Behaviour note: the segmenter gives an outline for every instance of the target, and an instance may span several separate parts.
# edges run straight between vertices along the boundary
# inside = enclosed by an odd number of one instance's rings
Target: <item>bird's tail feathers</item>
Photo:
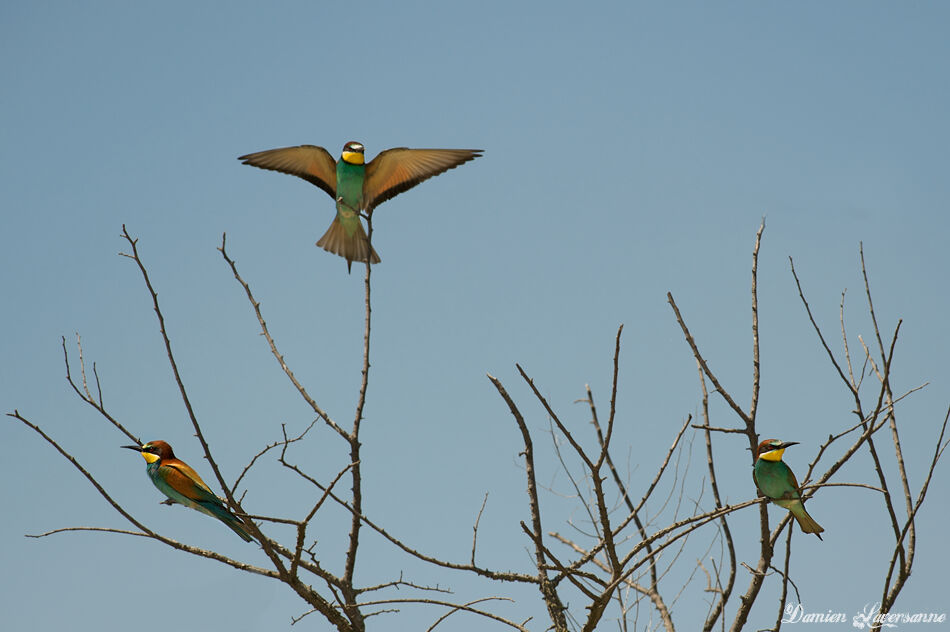
[[[803,533],[814,533],[819,539],[823,539],[820,534],[825,530],[805,511],[804,504],[800,503],[790,509],[792,513],[798,522]]]
[[[353,261],[364,262],[369,259],[370,263],[380,263],[380,258],[370,244],[362,224],[358,223],[356,228],[350,236],[339,219],[335,218],[326,232],[315,244],[327,251],[345,258],[349,267]]]
[[[206,510],[206,513],[218,519],[231,529],[240,537],[245,541],[249,542],[253,540],[253,536],[247,531],[243,522],[223,505],[210,502],[200,502],[199,505]]]

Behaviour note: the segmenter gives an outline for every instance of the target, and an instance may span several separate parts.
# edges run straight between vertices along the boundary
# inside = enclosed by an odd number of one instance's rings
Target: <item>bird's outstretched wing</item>
[[[462,149],[425,149],[393,148],[382,152],[367,164],[364,191],[364,209],[368,214],[376,206],[400,193],[409,189],[429,178],[456,167],[481,155],[482,150]]]
[[[319,187],[336,200],[336,162],[328,151],[322,147],[310,145],[274,149],[248,154],[237,158],[245,164],[264,169],[277,171],[297,176],[306,180]]]

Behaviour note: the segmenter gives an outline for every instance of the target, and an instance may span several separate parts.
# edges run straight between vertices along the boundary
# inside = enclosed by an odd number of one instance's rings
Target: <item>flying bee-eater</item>
[[[344,145],[340,159],[336,162],[325,148],[311,145],[303,145],[256,152],[238,157],[244,164],[298,176],[321,188],[335,200],[337,213],[329,228],[316,244],[327,251],[345,257],[349,271],[353,261],[378,263],[380,258],[370,244],[359,216],[370,217],[376,206],[428,179],[480,156],[483,150],[461,149],[426,149],[394,148],[383,151],[367,164],[364,159],[364,145],[353,140]]]
[[[820,539],[824,529],[806,512],[800,493],[799,485],[792,470],[781,460],[785,449],[799,442],[786,442],[776,439],[767,439],[759,444],[753,472],[753,478],[759,490],[774,503],[789,510],[796,519],[804,533],[813,533]]]
[[[153,441],[140,446],[121,446],[139,452],[147,462],[147,473],[152,482],[168,499],[163,503],[168,504],[178,503],[220,520],[245,541],[252,541],[252,537],[247,531],[243,522],[231,512],[192,468],[182,461],[176,458],[170,445],[163,441]]]

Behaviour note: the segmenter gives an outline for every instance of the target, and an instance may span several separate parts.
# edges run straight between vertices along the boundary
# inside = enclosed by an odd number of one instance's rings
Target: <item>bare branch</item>
[[[476,518],[473,528],[473,533],[471,557],[471,565],[475,567],[476,563],[475,561],[478,529],[479,524],[483,512],[487,503],[488,493],[486,493]]]
[[[786,546],[784,564],[784,569],[780,570],[771,565],[770,567],[781,575],[782,579],[781,590],[779,602],[778,612],[774,628],[774,632],[779,632],[785,610],[785,606],[787,602],[787,594],[789,582],[791,583],[798,597],[798,602],[801,603],[801,598],[798,594],[797,586],[791,580],[789,574],[789,566],[791,554],[791,549],[792,529],[789,528],[786,539]]]
[[[81,531],[114,533],[128,535],[151,538],[151,534],[144,532],[126,530],[113,528],[99,527],[64,527],[38,534],[25,534],[25,537],[38,539],[60,533]]]
[[[669,631],[675,630],[670,612],[658,590],[658,589],[655,581],[649,587],[639,584],[628,577],[622,583],[637,592],[649,598],[652,602],[664,623],[664,627]],[[557,533],[551,533],[551,535],[566,545],[571,547],[575,551],[585,557],[589,557],[589,552],[570,540]],[[610,569],[607,564],[599,560],[595,556],[590,558],[593,563],[606,573],[610,573]]]
[[[704,632],[710,632],[718,619],[722,616],[733,589],[737,572],[735,548],[728,522],[724,515],[720,520],[720,526],[729,556],[729,575],[724,587],[721,583],[718,571],[716,577],[719,588],[718,596],[711,608],[704,624]],[[702,396],[702,410],[704,435],[707,459],[707,464],[714,501],[717,508],[722,507],[714,461],[711,432],[715,429],[709,426],[709,404],[708,393],[705,381],[705,375],[701,366],[697,360],[698,374]]]
[[[422,591],[430,592],[434,592],[446,594],[451,594],[453,591],[437,586],[430,586],[420,585],[410,582],[404,580],[401,572],[399,578],[400,579],[362,588],[358,591],[362,594],[365,594],[389,588],[393,588],[406,587]]]
[[[739,434],[748,435],[747,431],[743,429],[716,427],[707,425],[697,424],[693,424],[691,427],[695,429],[703,430],[713,432],[719,432],[729,434]]]
[[[667,296],[668,302],[671,306],[678,324],[679,324],[686,340],[693,352],[694,356],[699,363],[704,372],[713,384],[716,390],[724,400],[743,421],[747,427],[751,427],[755,421],[745,411],[741,409],[722,386],[718,379],[712,372],[699,350],[693,337],[689,330],[671,293],[667,292]]]
[[[557,592],[556,585],[550,581],[545,570],[545,552],[540,545],[542,534],[540,511],[534,467],[533,445],[528,428],[519,410],[499,380],[489,373],[488,378],[507,404],[521,432],[525,448],[524,453],[528,490],[528,499],[532,525],[531,530],[535,544],[535,562],[538,571],[537,582],[552,622],[557,632],[567,632],[567,622],[564,614],[565,608]],[[533,386],[530,380],[518,366],[524,378]],[[558,426],[563,427],[558,420]]]
[[[838,373],[842,380],[855,395],[857,394],[857,387],[848,378],[845,374],[841,366],[835,357],[813,315],[809,304],[804,295],[802,287],[795,268],[793,258],[789,256],[789,261],[792,275],[795,280],[801,302],[805,308],[808,317],[822,345],[832,364]]]
[[[237,269],[235,261],[230,258],[226,251],[226,234],[222,234],[222,244],[218,249],[230,267],[235,278],[242,286],[255,312],[262,332],[269,345],[272,354],[276,358],[282,369],[297,390],[300,395],[321,419],[345,439],[349,437],[348,433],[333,421],[330,417],[316,402],[309,394],[304,386],[299,382],[279,351],[263,317],[260,307],[260,302],[255,299],[248,283],[242,278]]]
[[[758,255],[765,226],[765,218],[763,217],[756,236],[752,259],[751,292],[752,324],[753,348],[753,374],[751,402],[748,417],[754,423],[756,416],[759,396],[760,384],[760,349],[757,288]]]
[[[452,609],[449,613],[439,618],[428,630],[432,630],[448,616],[459,611],[470,612],[506,625],[522,632],[528,632],[524,626],[484,610],[471,607],[475,604],[487,601],[512,601],[511,599],[499,597],[488,597],[471,601],[465,604],[459,604],[433,599],[398,599],[370,601],[358,603],[359,607],[393,604],[428,604],[448,607]]]
[[[102,396],[101,385],[97,374],[95,375],[98,395],[98,400],[91,396],[88,388],[83,356],[82,344],[80,335],[76,333],[76,341],[80,362],[80,371],[82,386],[82,391],[75,383],[71,374],[68,352],[66,346],[65,337],[61,337],[67,381],[77,395],[95,409],[112,424],[136,444],[141,445],[142,441],[127,429],[106,410],[102,402]]]
[[[362,506],[362,492],[360,458],[360,445],[359,436],[368,385],[370,360],[371,320],[371,257],[366,258],[364,284],[365,292],[365,320],[363,353],[361,373],[361,380],[352,429],[348,437],[350,452],[350,461],[354,464],[351,471],[352,512],[348,546],[345,558],[343,580],[347,586],[351,585],[354,576],[361,524]],[[372,217],[367,216],[367,240],[371,251],[373,230]],[[351,600],[356,598],[350,589],[346,589],[347,598]]]
[[[272,449],[280,445],[286,446],[289,443],[301,440],[315,424],[315,419],[299,436],[288,441],[285,433],[285,441],[276,441],[267,445],[254,456],[238,477],[232,487],[232,493],[234,493],[241,481],[254,465],[259,458],[263,456]]]

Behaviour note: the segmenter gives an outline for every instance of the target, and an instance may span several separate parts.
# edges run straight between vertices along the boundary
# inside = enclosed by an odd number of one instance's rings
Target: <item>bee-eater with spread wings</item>
[[[153,484],[169,499],[164,503],[169,504],[178,503],[220,520],[245,541],[250,541],[254,538],[246,531],[246,525],[226,507],[224,503],[218,498],[191,467],[175,457],[170,445],[163,441],[153,441],[140,446],[121,446],[139,452],[147,462],[147,473]]]
[[[753,472],[753,478],[759,490],[774,503],[789,510],[796,519],[804,533],[813,533],[820,539],[824,529],[806,512],[800,493],[799,485],[792,470],[781,460],[785,449],[793,445],[797,445],[797,442],[785,442],[775,439],[768,439],[759,444]]]
[[[396,148],[385,150],[368,163],[364,162],[364,147],[360,142],[350,141],[344,146],[340,160],[336,162],[325,148],[311,145],[304,145],[262,151],[238,157],[244,164],[294,175],[304,179],[324,190],[335,200],[337,213],[329,228],[316,245],[345,258],[349,270],[353,261],[378,263],[380,258],[370,244],[360,219],[361,213],[368,217],[376,206],[428,179],[480,156],[482,150],[460,149],[422,149]]]

